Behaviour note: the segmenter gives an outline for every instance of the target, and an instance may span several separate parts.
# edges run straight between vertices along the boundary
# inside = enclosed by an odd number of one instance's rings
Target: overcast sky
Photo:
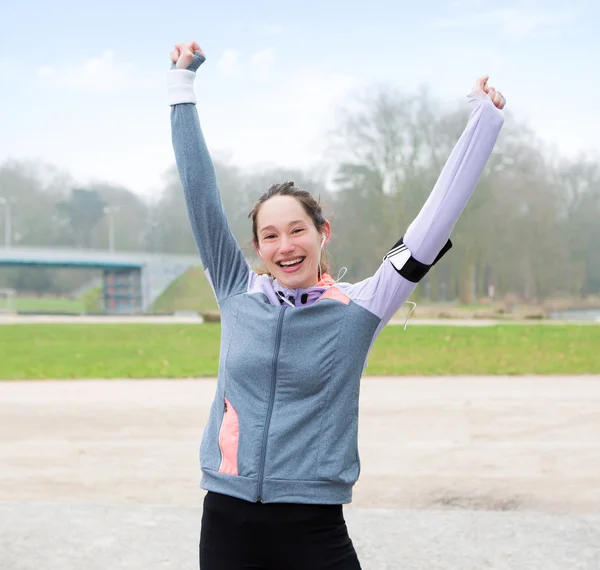
[[[300,2],[226,0],[188,3],[151,0],[105,0],[101,2],[22,0],[0,6],[0,164],[9,159],[34,159],[50,163],[71,173],[82,185],[95,179],[117,183],[147,195],[159,189],[162,175],[173,162],[165,84],[169,51],[176,41],[198,40],[208,58],[200,70],[196,83],[202,124],[213,155],[224,154],[238,165],[271,164],[294,167],[320,164],[326,135],[344,98],[373,85],[387,83],[410,92],[427,83],[442,101],[453,102],[465,96],[477,76],[488,73],[492,84],[502,90],[517,118],[526,120],[539,136],[569,155],[584,151],[600,152],[600,70],[600,2],[590,0],[556,1],[423,0],[419,2],[392,0],[307,0]]]

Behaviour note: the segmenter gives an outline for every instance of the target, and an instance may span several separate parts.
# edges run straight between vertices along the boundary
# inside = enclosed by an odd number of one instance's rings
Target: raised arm
[[[446,244],[452,231],[473,192],[493,149],[504,121],[503,108],[505,104],[502,94],[487,86],[487,77],[479,78],[468,98],[472,110],[468,124],[446,163],[430,196],[416,218],[406,231],[403,241],[415,260],[425,265],[432,265]]]
[[[402,238],[389,251],[376,274],[372,277],[352,287],[348,294],[380,317],[383,325],[389,321],[408,298],[432,265],[438,261],[451,246],[450,235],[460,215],[464,209],[490,156],[504,121],[503,109],[505,101],[501,93],[487,86],[487,76],[478,80],[468,97],[471,108],[471,113],[467,126],[450,155],[428,199]]]
[[[196,98],[194,90],[196,71],[205,60],[204,54],[194,41],[189,44],[178,44],[171,54],[173,68],[167,73],[168,99],[171,109],[172,139],[178,171],[183,188],[189,219],[205,272],[210,280],[219,303],[231,295],[246,292],[250,269],[229,227],[221,200],[213,164],[202,132],[196,107]]]

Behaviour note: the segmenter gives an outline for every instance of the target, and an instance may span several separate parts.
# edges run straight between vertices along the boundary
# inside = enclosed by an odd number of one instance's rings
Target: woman
[[[193,85],[196,70],[206,60],[197,43],[178,44],[171,53],[172,66],[168,80],[174,150],[191,224],[206,273],[219,303],[222,325],[218,384],[200,449],[202,488],[206,489],[200,543],[201,570],[265,569],[280,570],[353,570],[361,568],[344,522],[342,505],[350,502],[360,468],[357,441],[359,388],[362,371],[374,340],[430,268],[450,247],[449,234],[466,204],[489,157],[503,123],[504,97],[487,85],[487,77],[478,80],[470,96],[471,118],[422,210],[401,239],[390,249],[374,276],[356,284],[333,282],[321,259],[321,251],[330,239],[330,226],[314,198],[291,183],[274,185],[261,197],[251,213],[254,245],[268,272],[260,276],[250,269],[228,226],[220,199],[213,166],[200,128]]]

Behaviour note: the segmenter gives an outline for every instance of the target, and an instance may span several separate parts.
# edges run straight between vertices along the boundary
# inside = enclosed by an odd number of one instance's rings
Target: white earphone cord
[[[403,304],[407,303],[413,305],[413,306],[406,316],[403,328],[405,331],[407,328],[407,324],[410,317],[416,308],[417,304],[411,301],[405,301]],[[347,273],[347,267],[342,267],[338,273],[336,280],[334,280],[334,284],[337,284],[342,277]],[[370,297],[364,298],[356,297],[352,297],[352,300],[360,300],[365,301],[373,299],[379,291],[379,287],[377,287],[374,293]],[[401,310],[405,311],[402,306],[401,305]]]

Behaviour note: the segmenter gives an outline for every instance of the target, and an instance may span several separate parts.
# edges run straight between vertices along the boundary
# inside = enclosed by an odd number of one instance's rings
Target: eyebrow
[[[300,223],[305,224],[307,223],[303,220],[296,220],[289,222],[288,226],[299,224]],[[271,225],[261,228],[260,232],[262,233],[266,230],[276,230],[275,226]]]

